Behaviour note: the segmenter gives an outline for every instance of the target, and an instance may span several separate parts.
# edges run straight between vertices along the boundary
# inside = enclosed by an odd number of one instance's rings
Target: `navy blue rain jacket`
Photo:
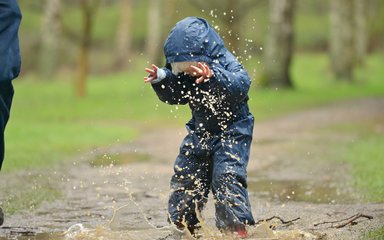
[[[176,24],[169,34],[164,45],[164,51],[166,59],[166,66],[162,69],[166,71],[166,78],[159,82],[152,85],[160,100],[169,104],[189,104],[192,111],[192,118],[189,124],[194,130],[207,131],[213,133],[217,133],[223,131],[230,125],[235,122],[245,118],[250,115],[247,103],[248,99],[248,92],[251,82],[247,73],[243,67],[233,55],[225,48],[223,40],[211,26],[204,19],[195,17],[188,17]],[[184,61],[203,62],[208,64],[214,75],[210,80],[200,84],[195,84],[195,78],[183,74],[173,75],[170,63],[177,62],[186,62]]]
[[[20,24],[21,18],[21,13],[16,0],[0,0],[0,82],[9,81],[15,78],[19,75],[21,62],[18,37],[18,29]]]

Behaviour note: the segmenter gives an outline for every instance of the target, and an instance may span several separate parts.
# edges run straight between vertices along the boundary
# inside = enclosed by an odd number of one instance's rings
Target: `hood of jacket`
[[[170,32],[164,44],[164,52],[167,63],[191,61],[194,62],[202,62],[211,63],[215,60],[223,56],[227,50],[224,45],[224,42],[214,29],[210,26],[206,20],[198,17],[187,17],[177,23],[173,29]]]

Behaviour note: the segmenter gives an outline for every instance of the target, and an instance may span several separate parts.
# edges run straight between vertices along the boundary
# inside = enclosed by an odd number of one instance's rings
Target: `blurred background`
[[[20,77],[14,81],[15,95],[11,117],[6,133],[6,157],[3,167],[4,171],[50,166],[77,154],[96,148],[129,143],[146,131],[161,128],[181,127],[190,117],[188,107],[169,106],[160,102],[150,86],[143,84],[144,68],[152,63],[164,65],[162,47],[167,34],[176,22],[187,16],[199,16],[207,19],[223,38],[227,46],[245,66],[253,82],[250,92],[250,107],[257,121],[266,120],[288,113],[345,99],[376,96],[384,96],[384,2],[380,0],[335,0],[331,1],[281,0],[112,0],[18,0],[23,16],[19,32],[22,55],[22,71]]]

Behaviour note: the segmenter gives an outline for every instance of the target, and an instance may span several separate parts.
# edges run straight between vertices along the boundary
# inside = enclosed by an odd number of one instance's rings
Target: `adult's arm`
[[[20,49],[19,48],[18,31],[21,19],[21,13],[18,5],[16,0],[0,0],[0,81],[9,81],[15,78],[19,75],[21,63]]]

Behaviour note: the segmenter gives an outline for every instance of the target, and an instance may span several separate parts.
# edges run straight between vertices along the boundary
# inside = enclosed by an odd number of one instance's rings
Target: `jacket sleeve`
[[[186,81],[182,78],[178,77],[172,73],[169,66],[164,67],[166,68],[162,68],[166,73],[166,77],[162,80],[158,82],[152,84],[153,88],[160,100],[168,104],[173,105],[183,105],[188,103],[188,92],[190,88],[189,83],[191,81]]]
[[[0,81],[9,81],[17,77],[20,71],[21,61],[18,36],[18,31],[21,19],[21,13],[18,5],[16,0],[0,0]]]
[[[222,96],[226,101],[235,102],[241,102],[248,97],[248,91],[251,85],[251,81],[246,71],[243,67],[231,53],[227,52],[225,56],[225,63],[227,63],[223,65],[218,63],[212,63],[212,69],[214,73],[214,77],[210,78],[210,88],[215,88]]]

